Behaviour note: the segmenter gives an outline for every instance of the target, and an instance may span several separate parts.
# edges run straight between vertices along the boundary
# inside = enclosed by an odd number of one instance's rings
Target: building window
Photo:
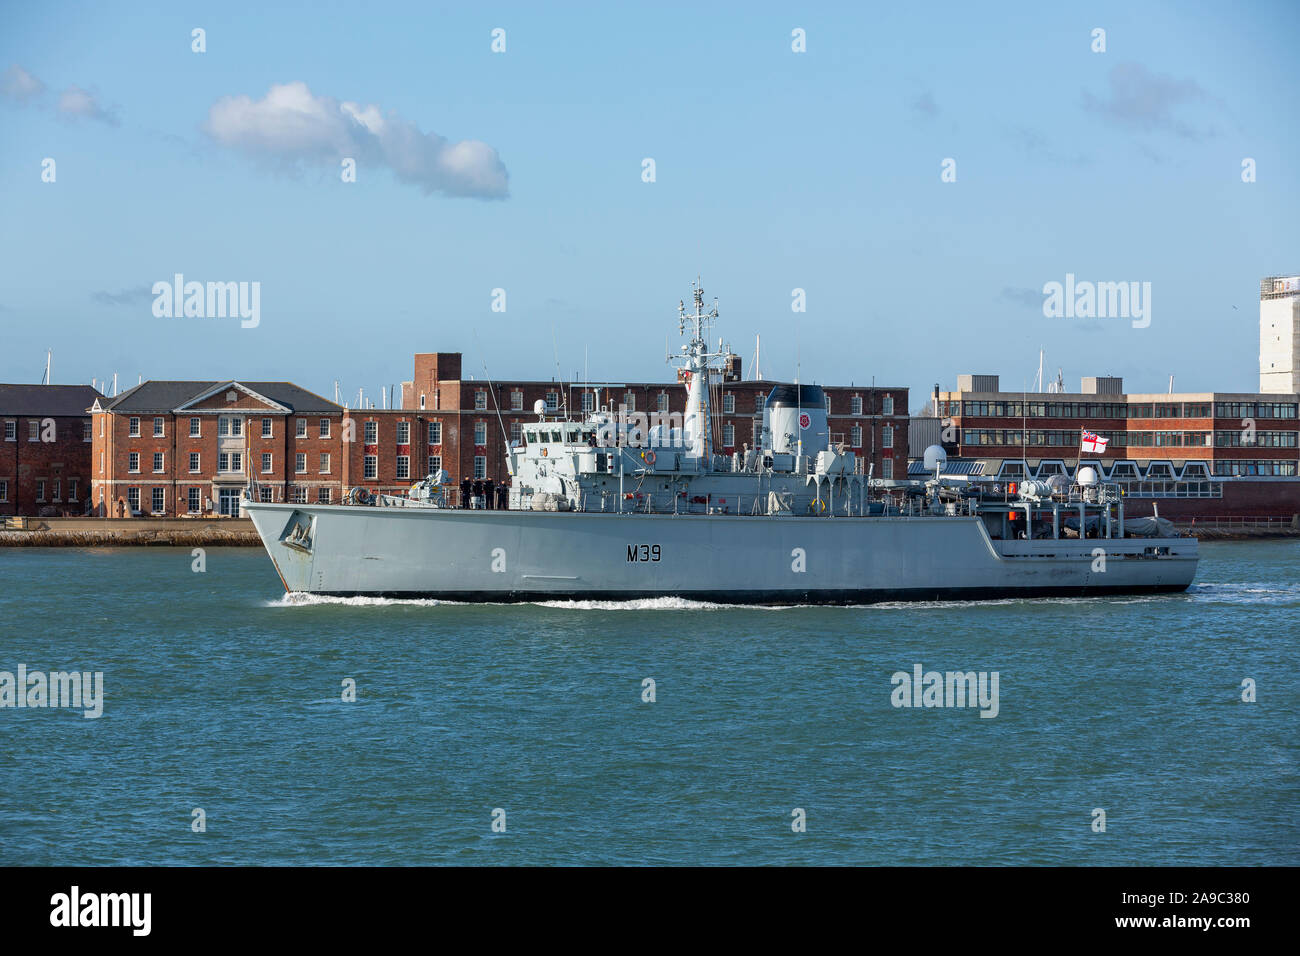
[[[521,424],[516,421],[512,421],[510,425],[510,441],[512,446],[518,444],[522,439],[522,431]]]
[[[219,453],[218,472],[240,472],[243,470],[242,465],[242,453],[235,452],[230,453],[223,452]]]
[[[293,486],[290,491],[290,502],[298,504],[305,504],[307,500],[307,488],[300,486]]]
[[[201,508],[201,492],[199,488],[195,487],[190,487],[187,493],[187,509],[189,513],[194,514],[199,513]]]
[[[319,461],[319,474],[329,474],[331,470],[331,457],[329,453],[321,453]]]
[[[760,393],[756,395],[755,402],[755,409],[756,413],[761,414],[765,408],[766,395]]]
[[[93,437],[92,424],[88,421],[83,423],[83,442],[93,442]]]
[[[9,420],[4,423],[4,437],[5,441],[16,441],[16,421]]]
[[[160,487],[154,487],[152,490],[151,512],[155,514],[162,514],[165,510],[165,489]]]
[[[43,503],[46,499],[46,484],[45,480],[41,479],[36,481],[36,500]]]
[[[887,415],[894,415],[894,398],[890,395],[885,395],[882,399],[882,414]]]
[[[138,487],[128,488],[128,506],[130,514],[139,514],[140,510],[140,490]]]
[[[164,471],[164,454],[161,452],[155,452],[153,455],[153,473],[160,473]]]
[[[62,488],[61,479],[54,479],[53,484],[53,494],[52,499],[55,503],[61,501]]]
[[[510,408],[514,411],[521,411],[523,407],[523,393],[520,391],[512,391],[510,397]]]
[[[861,415],[863,411],[862,399],[860,395],[855,395],[850,397],[850,414],[855,415]]]
[[[223,416],[219,418],[218,429],[218,434],[222,437],[240,437],[243,433],[243,419],[239,417],[229,416]]]
[[[410,440],[410,423],[406,421],[399,421],[396,427],[396,444],[401,445],[409,444]]]
[[[189,419],[189,437],[194,438],[201,437],[201,419],[197,417],[193,417]]]
[[[474,408],[477,410],[486,410],[487,406],[487,395],[486,391],[480,390],[476,390],[474,394]]]
[[[307,428],[308,424],[306,419],[300,418],[296,420],[295,429],[296,427],[295,438],[304,439],[307,437]]]
[[[295,469],[296,473],[305,473],[307,469],[306,459],[307,461],[306,453],[300,452],[295,454]]]
[[[273,438],[273,420],[270,418],[263,418],[261,421],[261,438]]]
[[[419,400],[419,409],[425,409],[426,405],[426,397],[424,393],[421,393]]]
[[[474,438],[473,440],[475,445],[485,445],[487,431],[485,422],[476,422],[474,425]]]
[[[260,502],[271,503],[274,501],[274,489],[270,486],[261,486],[258,490]]]
[[[635,412],[636,408],[636,395],[630,391],[625,394],[624,404],[627,412]]]
[[[326,486],[318,488],[318,503],[323,504],[330,504],[331,500],[331,490],[329,486]]]
[[[893,479],[893,459],[888,457],[887,457],[882,460],[882,478],[887,479]]]
[[[363,426],[363,433],[364,443],[370,445],[377,444],[377,421],[371,420],[365,422]]]
[[[399,455],[396,459],[396,477],[399,479],[409,479],[410,475],[410,455]]]
[[[330,418],[321,418],[319,421],[319,431],[318,433],[320,438],[330,438]]]
[[[78,499],[78,479],[72,477],[69,481],[68,502],[76,502]]]
[[[153,437],[165,437],[164,419],[160,417],[155,417],[153,420]]]
[[[660,391],[657,397],[657,410],[662,413],[668,411],[669,402],[667,392]]]
[[[724,414],[734,414],[735,410],[735,398],[734,394],[729,392],[723,395],[723,405],[722,410]]]
[[[39,432],[40,424],[38,420],[34,419],[29,419],[29,441],[34,442],[39,441]]]
[[[862,448],[862,438],[863,432],[861,426],[856,425],[851,427],[850,432],[850,446],[854,448]]]
[[[192,473],[198,473],[200,470],[200,453],[196,452],[191,452],[189,455],[189,471]]]
[[[262,453],[261,457],[262,473],[270,473],[273,469],[273,457],[272,453]]]
[[[138,452],[130,452],[128,455],[128,471],[132,473],[138,473],[140,469],[139,454]]]
[[[137,417],[131,417],[129,420],[129,428],[128,437],[140,437],[140,419]]]
[[[559,404],[559,396],[557,392],[553,391],[548,391],[545,396],[545,407],[547,412],[554,412],[558,410]]]
[[[7,480],[0,480],[0,502],[8,502],[8,484]]]
[[[486,456],[474,456],[474,479],[478,480],[486,477]]]
[[[366,479],[373,479],[377,478],[377,456],[373,455],[364,455],[364,464],[363,477]]]
[[[442,469],[442,457],[439,455],[429,455],[427,461],[427,474],[431,475],[435,475]]]
[[[594,409],[594,393],[588,390],[583,390],[581,398],[581,408],[583,413],[591,413]]]
[[[442,442],[442,423],[438,421],[428,423],[428,444],[433,445],[440,445]]]
[[[885,449],[893,449],[893,432],[894,430],[892,426],[885,426],[882,430],[882,447]]]
[[[734,425],[728,423],[723,425],[722,434],[722,442],[723,446],[729,448],[735,446]]]

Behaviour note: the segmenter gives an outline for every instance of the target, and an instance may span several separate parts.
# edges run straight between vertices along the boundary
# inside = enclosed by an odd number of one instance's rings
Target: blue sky
[[[663,339],[676,340],[676,304],[698,272],[723,313],[718,330],[748,362],[760,333],[765,378],[909,385],[916,409],[935,382],[949,389],[962,371],[999,373],[1007,389],[1031,385],[1041,347],[1073,391],[1081,374],[1122,374],[1130,391],[1189,390],[1255,390],[1258,370],[1258,279],[1300,272],[1296,203],[1300,184],[1300,4],[948,4],[521,5],[254,4],[6,5],[0,19],[0,381],[38,381],[49,346],[58,383],[110,377],[289,379],[328,395],[338,379],[346,396],[410,378],[412,351],[464,351],[466,374],[537,378],[586,372],[592,381],[664,380]],[[1044,318],[1042,286],[1069,273],[1088,280],[1152,282],[1151,326],[1138,330],[1128,320]],[[179,271],[189,280],[261,282],[261,324],[245,330],[233,319],[155,318],[149,288]],[[294,83],[317,113],[304,130],[286,125],[271,89]],[[374,107],[391,137],[370,136],[339,104]],[[358,151],[357,182],[341,182],[339,154]],[[956,159],[957,182],[940,182],[942,160]],[[806,290],[807,312],[791,312],[791,289]],[[191,52],[192,28],[206,30],[206,53]],[[792,29],[806,30],[806,53],[791,52]],[[491,312],[493,288],[506,289],[506,312]],[[491,30],[506,30],[506,52],[493,54]],[[1254,158],[1258,181],[1242,183],[1241,163]],[[56,182],[41,182],[43,159],[56,160]],[[656,182],[642,182],[643,158],[655,160]],[[1106,52],[1091,51],[1096,27],[1106,30]],[[448,174],[447,156],[470,157]]]

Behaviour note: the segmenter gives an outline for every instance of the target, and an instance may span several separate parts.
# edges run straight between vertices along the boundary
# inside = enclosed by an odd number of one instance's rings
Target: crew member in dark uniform
[[[489,478],[484,482],[485,505],[488,510],[494,509],[495,505],[495,481]]]
[[[482,480],[478,479],[473,481],[472,492],[474,498],[481,499],[484,491]]]
[[[469,478],[464,478],[460,485],[461,498],[460,505],[461,508],[469,508],[472,485]]]
[[[497,486],[497,508],[500,510],[508,510],[508,500],[509,486],[503,482]]]

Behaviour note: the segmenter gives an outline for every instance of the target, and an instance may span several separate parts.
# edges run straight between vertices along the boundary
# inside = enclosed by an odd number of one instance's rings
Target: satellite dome
[[[534,404],[533,409],[534,413],[540,416],[544,415],[546,408],[546,403],[544,399],[538,399]]]
[[[924,464],[927,471],[932,471],[947,463],[947,453],[941,445],[935,444],[927,447],[924,452]]]
[[[1084,466],[1077,471],[1076,482],[1081,486],[1088,486],[1097,484],[1098,480],[1098,475],[1096,470],[1090,466]]]

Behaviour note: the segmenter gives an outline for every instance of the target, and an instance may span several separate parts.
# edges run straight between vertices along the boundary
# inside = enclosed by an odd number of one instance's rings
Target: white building
[[[1287,277],[1267,277],[1261,281],[1260,324],[1260,393],[1294,394],[1300,391],[1300,276]]]

